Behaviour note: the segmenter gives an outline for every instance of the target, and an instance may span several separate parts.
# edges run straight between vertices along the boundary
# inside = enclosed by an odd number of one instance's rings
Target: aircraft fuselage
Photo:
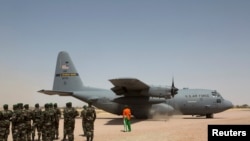
[[[195,89],[180,89],[176,95],[170,99],[151,97],[153,98],[145,97],[146,98],[126,97],[116,96],[113,92],[109,90],[99,89],[90,89],[89,91],[79,92],[74,92],[74,97],[86,102],[90,99],[94,102],[93,105],[103,110],[114,114],[121,115],[122,110],[125,105],[129,105],[132,110],[134,115],[139,118],[145,118],[151,116],[148,114],[156,114],[154,113],[163,114],[172,114],[195,115],[204,115],[211,119],[214,113],[218,113],[227,110],[233,106],[231,102],[222,98],[222,96],[217,92],[213,90]]]

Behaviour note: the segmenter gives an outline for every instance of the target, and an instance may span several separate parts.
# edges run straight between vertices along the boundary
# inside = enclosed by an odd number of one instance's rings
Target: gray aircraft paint
[[[227,100],[224,99],[218,92],[214,90],[200,89],[183,89],[179,90],[177,95],[174,98],[166,100],[166,104],[170,105],[174,108],[177,113],[180,112],[181,114],[188,115],[205,115],[208,117],[212,116],[213,113],[218,113],[226,110],[230,108],[233,106],[231,102]]]
[[[110,80],[114,85],[118,85],[120,86],[115,87],[111,90],[89,87],[85,87],[82,82],[80,76],[77,71],[68,53],[63,51],[58,54],[53,87],[53,90],[42,90],[38,91],[38,92],[50,95],[71,96],[76,98],[85,102],[92,102],[94,106],[98,108],[113,114],[121,115],[122,110],[125,105],[129,105],[135,118],[147,118],[151,117],[156,114],[172,114],[179,110],[182,114],[195,115],[205,115],[209,118],[213,117],[213,113],[221,112],[230,108],[233,106],[231,102],[223,99],[219,93],[215,91],[211,90],[189,89],[183,89],[179,90],[175,88],[172,81],[172,89],[170,87],[156,87],[150,86],[136,79],[132,78],[128,78],[114,79]],[[141,85],[131,86],[129,84],[130,89],[129,91],[125,88],[116,83],[117,80],[123,82],[124,81],[139,84]],[[172,90],[178,90],[177,94],[170,93]],[[137,91],[137,86],[140,88],[146,88],[141,91]],[[215,92],[220,96],[217,97],[213,96]],[[120,95],[119,91],[126,94]]]

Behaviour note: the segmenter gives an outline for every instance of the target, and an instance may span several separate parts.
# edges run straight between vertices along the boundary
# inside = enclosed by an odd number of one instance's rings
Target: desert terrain
[[[207,141],[207,126],[210,124],[246,124],[250,125],[250,109],[231,109],[221,113],[215,114],[213,119],[207,119],[204,117],[194,117],[185,115],[177,115],[166,118],[165,119],[161,117],[155,119],[141,120],[133,119],[131,120],[132,132],[123,132],[123,123],[121,117],[122,116],[114,115],[104,112],[97,112],[97,118],[95,124],[94,141],[185,141]],[[86,137],[82,136],[83,133],[81,125],[81,119],[77,117],[76,121],[74,135],[76,141],[85,141]],[[62,139],[63,131],[63,119],[61,119],[59,128],[60,128],[59,132],[60,140]],[[11,136],[9,136],[9,140],[12,141]]]

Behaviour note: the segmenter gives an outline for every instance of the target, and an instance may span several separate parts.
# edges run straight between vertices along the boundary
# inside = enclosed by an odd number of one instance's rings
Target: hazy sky
[[[181,88],[185,87],[194,88],[214,89],[221,93],[224,98],[230,100],[235,104],[250,104],[250,5],[250,0],[244,0],[143,0],[76,0],[72,1],[66,0],[10,0],[0,1],[0,62],[1,66],[0,81],[1,88],[0,95],[0,104],[14,104],[19,102],[28,103],[32,105],[36,103],[57,102],[60,106],[64,106],[65,102],[72,101],[74,106],[84,104],[80,101],[70,97],[48,96],[36,92],[41,89],[52,89],[57,55],[61,51],[68,51],[83,81],[84,85],[109,89],[113,86],[108,80],[113,78],[124,77],[135,77],[150,85],[171,85],[172,77],[174,77],[176,87]]]

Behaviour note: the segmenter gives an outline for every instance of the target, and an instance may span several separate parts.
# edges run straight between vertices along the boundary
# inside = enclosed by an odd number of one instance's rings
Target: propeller
[[[174,78],[172,78],[172,82],[171,91],[171,95],[173,98],[175,94],[176,95],[179,89],[174,86]]]

